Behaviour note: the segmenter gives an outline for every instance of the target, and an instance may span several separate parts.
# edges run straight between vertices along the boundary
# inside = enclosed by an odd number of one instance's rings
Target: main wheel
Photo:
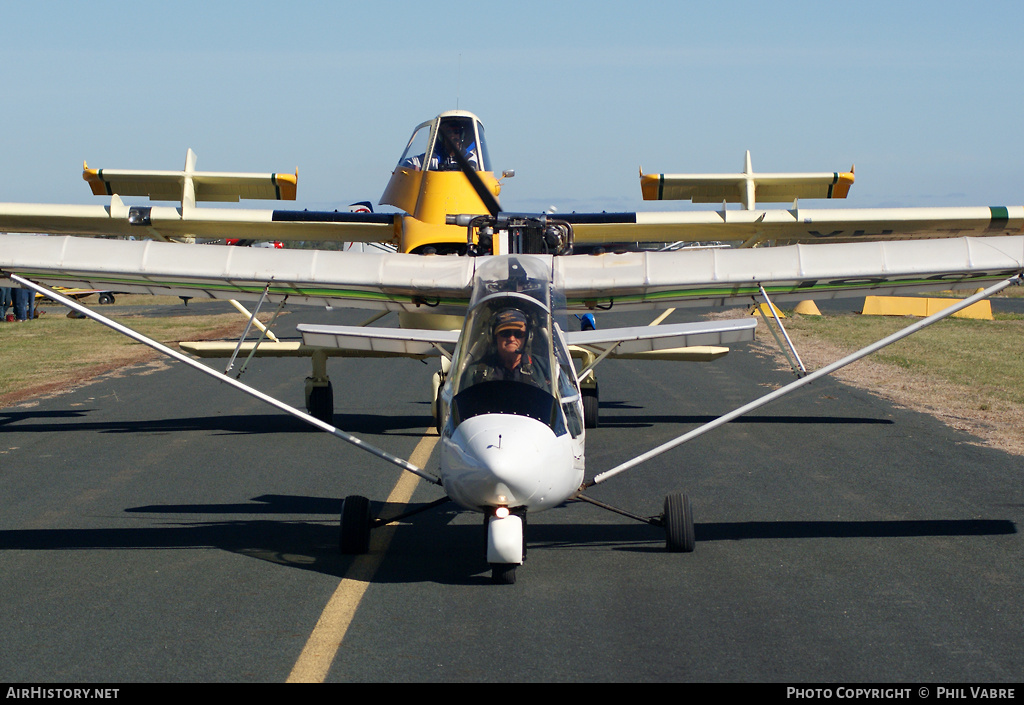
[[[370,509],[369,500],[362,496],[347,496],[343,502],[340,517],[340,529],[339,546],[342,553],[348,555],[357,555],[364,554],[369,551],[370,529]]]
[[[599,423],[599,390],[597,385],[591,388],[585,387],[581,388],[584,416],[584,427],[588,429],[598,427]]]
[[[666,535],[666,549],[671,552],[692,552],[695,548],[695,534],[690,501],[687,495],[676,493],[665,496],[663,520]]]
[[[432,385],[431,392],[432,394],[431,409],[437,433],[440,435],[441,431],[441,408],[439,396],[441,390],[444,382],[444,378],[441,372],[435,372],[432,378]]]
[[[492,572],[491,580],[492,584],[514,584],[516,580],[516,569],[519,565],[514,563],[508,564],[500,563],[491,564]]]
[[[113,304],[115,301],[113,294],[104,292],[100,294],[98,298],[98,303],[106,305],[107,304]]]
[[[311,388],[306,404],[307,410],[311,416],[326,423],[333,423],[333,391],[332,384],[330,382],[325,386],[315,386]]]

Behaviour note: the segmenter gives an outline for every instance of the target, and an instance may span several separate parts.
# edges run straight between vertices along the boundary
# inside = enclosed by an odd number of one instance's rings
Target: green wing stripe
[[[992,219],[989,228],[991,230],[1003,230],[1008,226],[1009,216],[1008,207],[990,207],[991,217]]]
[[[92,285],[106,285],[110,288],[115,288],[119,285],[154,288],[185,289],[232,293],[244,293],[260,296],[266,288],[264,284],[234,284],[219,282],[154,280],[91,274],[84,275],[80,273],[65,275],[54,271],[26,272],[22,274],[28,278],[42,280],[68,280],[88,282]],[[299,286],[278,285],[269,287],[269,296],[294,296],[320,298],[329,298],[353,301],[389,302],[414,304],[426,297],[416,297],[410,295],[369,290],[313,286],[309,287]],[[430,299],[430,306],[442,305],[461,306],[466,304],[466,299],[444,298]]]

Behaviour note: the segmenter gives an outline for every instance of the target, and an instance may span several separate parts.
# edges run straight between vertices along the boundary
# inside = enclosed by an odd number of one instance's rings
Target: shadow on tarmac
[[[220,549],[291,567],[342,577],[357,558],[339,554],[337,515],[342,501],[338,498],[268,495],[253,498],[252,503],[143,506],[125,509],[129,514],[177,515],[172,523],[156,526],[80,529],[0,530],[0,550],[44,551],[63,550],[188,549]],[[485,534],[481,522],[451,524],[463,512],[447,505],[410,519],[417,531],[398,530],[374,582],[435,582],[449,584],[473,584],[490,582],[485,557]],[[992,536],[1018,533],[1013,521],[994,519],[963,520],[779,521],[696,523],[697,543],[714,541]],[[600,547],[612,550],[658,553],[665,551],[663,530],[642,523],[600,524],[543,524],[531,522],[528,532],[530,550]],[[253,518],[195,522],[183,517],[187,515],[319,515],[319,520]],[[389,517],[421,505],[389,505],[372,502],[372,515]]]

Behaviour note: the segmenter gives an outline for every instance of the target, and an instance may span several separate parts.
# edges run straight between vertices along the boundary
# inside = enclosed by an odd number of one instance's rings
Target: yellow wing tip
[[[852,185],[855,181],[854,166],[851,166],[850,172],[839,173],[839,178],[832,192],[832,198],[846,198]]]
[[[94,195],[108,195],[106,185],[99,175],[99,169],[90,169],[84,159],[83,161],[83,179],[87,181]]]
[[[297,196],[297,190],[298,168],[294,174],[275,174],[274,177],[275,182],[278,187],[280,195],[280,200],[296,200]]]
[[[644,174],[641,169],[640,177],[642,194],[643,200],[662,200],[661,195],[661,174]]]

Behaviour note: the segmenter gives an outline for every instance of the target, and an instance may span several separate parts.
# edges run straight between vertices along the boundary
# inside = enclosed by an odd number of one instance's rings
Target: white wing
[[[287,297],[290,302],[393,310],[432,311],[438,308],[463,308],[472,284],[473,261],[466,258],[428,257],[389,253],[337,252],[230,247],[214,245],[193,245],[147,241],[98,240],[74,237],[0,235],[0,270],[12,271],[38,281],[64,286],[66,282],[104,282],[100,289],[144,293],[163,293],[229,299],[258,299],[268,286],[271,302]]]
[[[940,240],[811,245],[747,249],[614,254],[564,257],[521,255],[545,260],[572,310],[599,308],[657,308],[697,303],[724,305],[748,304],[762,286],[777,301],[959,288],[974,288],[1018,274],[1024,267],[1024,235]],[[270,299],[365,308],[442,313],[463,311],[469,297],[477,258],[245,248],[55,237],[0,235],[0,269],[50,284],[120,291],[255,299],[267,288]]]

